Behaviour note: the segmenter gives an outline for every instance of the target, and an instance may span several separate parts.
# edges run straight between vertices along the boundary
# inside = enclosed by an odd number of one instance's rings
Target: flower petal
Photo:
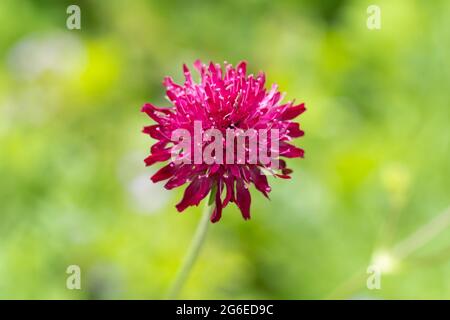
[[[304,103],[302,103],[300,104],[295,106],[289,107],[286,109],[284,111],[281,115],[281,120],[291,120],[295,118],[299,115],[303,113],[306,109]]]
[[[163,149],[163,150],[157,153],[150,154],[144,161],[146,165],[146,166],[150,166],[157,162],[161,162],[170,159],[171,155],[169,151],[166,150],[168,149]]]
[[[160,124],[163,124],[165,120],[165,116],[170,115],[172,114],[170,110],[167,108],[159,108],[149,103],[145,103],[141,110],[143,112],[144,112],[151,118],[155,121]]]
[[[191,182],[191,184],[185,189],[184,195],[182,199],[176,206],[177,210],[180,212],[184,211],[188,206],[198,205],[202,199],[206,197],[209,192],[211,188],[211,180],[207,178],[198,178]]]
[[[280,156],[286,157],[287,158],[291,158],[304,157],[304,150],[300,148],[294,146],[283,142],[284,143],[280,143]]]
[[[234,183],[234,179],[231,178],[231,177],[227,177],[223,179],[226,186],[226,193],[225,198],[223,202],[223,207],[226,207],[229,202],[235,202]]]
[[[271,190],[271,189],[268,183],[266,175],[264,175],[257,167],[253,167],[250,171],[253,183],[254,183],[256,188],[266,197],[268,198],[268,194]]]
[[[217,188],[215,198],[215,208],[211,217],[211,222],[215,223],[215,222],[219,221],[222,215],[222,204],[221,200],[222,186],[222,182],[219,180],[217,184]]]
[[[161,129],[161,127],[158,123],[157,125],[145,126],[142,131],[144,133],[150,135],[150,137],[151,137],[157,140],[160,140],[165,138],[163,134],[162,136]]]
[[[156,172],[151,178],[151,180],[155,183],[161,181],[166,180],[173,176],[177,168],[174,163],[169,163],[169,164],[163,167]]]
[[[299,123],[292,122],[291,121],[287,127],[287,133],[290,137],[295,138],[300,137],[304,135],[304,131],[301,130],[300,127]]]

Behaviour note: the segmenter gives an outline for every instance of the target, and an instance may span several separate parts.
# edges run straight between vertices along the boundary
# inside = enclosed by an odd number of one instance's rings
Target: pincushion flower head
[[[238,206],[244,219],[249,219],[251,199],[249,188],[252,185],[267,198],[270,191],[267,175],[285,179],[290,178],[291,171],[282,158],[290,158],[303,157],[304,151],[289,142],[294,138],[302,137],[304,133],[293,119],[305,111],[304,103],[295,105],[293,101],[282,103],[283,96],[274,83],[269,90],[265,88],[265,76],[263,72],[256,76],[246,74],[246,62],[241,62],[235,67],[225,62],[224,68],[211,62],[208,66],[197,60],[194,65],[200,75],[200,80],[196,82],[187,66],[183,66],[185,79],[184,84],[176,84],[169,76],[162,81],[167,90],[166,95],[173,106],[167,107],[157,107],[149,103],[145,104],[141,110],[157,123],[143,128],[143,132],[157,141],[152,145],[150,154],[145,160],[147,167],[161,161],[166,164],[150,178],[154,182],[166,181],[165,188],[169,190],[187,184],[183,197],[176,207],[180,213],[190,206],[197,205],[211,192],[215,206],[210,218],[212,222],[219,221],[224,207],[233,202]]]

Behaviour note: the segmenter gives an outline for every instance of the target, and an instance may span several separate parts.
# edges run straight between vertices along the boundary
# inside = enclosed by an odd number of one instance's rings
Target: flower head
[[[294,138],[301,137],[304,133],[293,119],[305,111],[304,103],[296,105],[292,102],[281,104],[283,97],[274,84],[269,91],[265,87],[265,76],[262,72],[256,77],[246,74],[246,62],[241,62],[235,67],[225,63],[224,69],[219,65],[211,62],[208,66],[197,60],[194,65],[200,74],[200,83],[195,82],[187,66],[183,66],[185,81],[183,85],[176,84],[169,76],[165,78],[163,84],[167,89],[166,94],[173,106],[166,108],[160,108],[148,103],[141,109],[157,123],[143,128],[143,132],[149,135],[156,140],[151,149],[151,154],[144,160],[147,166],[160,162],[169,162],[150,178],[154,182],[168,180],[165,185],[165,189],[172,189],[188,183],[182,199],[175,207],[181,212],[189,206],[198,205],[212,190],[215,201],[215,208],[211,217],[212,223],[221,219],[222,208],[231,202],[236,203],[245,219],[249,219],[251,198],[249,190],[249,185],[254,184],[257,190],[267,197],[270,190],[267,178],[267,173],[287,180],[291,171],[280,157],[290,158],[303,157],[303,150],[288,143]]]

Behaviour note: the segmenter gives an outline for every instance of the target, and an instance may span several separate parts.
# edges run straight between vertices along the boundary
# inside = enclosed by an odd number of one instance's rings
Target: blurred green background
[[[184,190],[168,191],[148,179],[157,168],[145,168],[143,162],[152,141],[139,131],[152,121],[139,111],[144,102],[167,106],[161,81],[166,74],[182,80],[182,62],[191,65],[195,59],[232,62],[248,61],[250,72],[266,71],[268,83],[277,82],[288,98],[306,102],[308,111],[299,118],[306,135],[296,143],[306,149],[306,159],[288,161],[294,172],[292,180],[271,179],[272,190],[270,202],[253,191],[252,220],[245,222],[234,205],[227,207],[221,222],[211,226],[204,250],[179,298],[202,299],[314,299],[329,298],[360,299],[450,298],[450,220],[447,209],[450,203],[449,97],[450,1],[379,0],[375,1],[239,1],[25,1],[1,0],[0,13],[0,298],[93,299],[119,298],[162,299],[186,251],[202,209],[190,208],[180,215],[174,207]],[[79,264],[82,274],[82,290],[66,289],[66,267]],[[366,288],[367,268],[375,263],[383,267],[380,291]],[[81,30],[66,29],[66,7],[72,3],[81,7]],[[381,9],[381,30],[369,30],[366,25],[368,5],[377,4]]]

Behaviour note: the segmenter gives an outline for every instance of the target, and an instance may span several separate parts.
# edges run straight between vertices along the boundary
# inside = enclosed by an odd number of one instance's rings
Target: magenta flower
[[[160,162],[169,162],[150,178],[154,182],[168,180],[165,185],[165,189],[172,189],[189,182],[182,199],[175,207],[180,213],[189,206],[197,205],[212,191],[215,198],[215,208],[210,218],[212,222],[220,221],[222,208],[231,202],[236,203],[245,219],[249,219],[251,198],[248,188],[252,183],[266,198],[271,190],[267,180],[267,173],[287,180],[292,171],[280,157],[290,158],[303,157],[303,150],[288,143],[294,138],[301,137],[304,133],[293,119],[305,111],[304,103],[296,105],[291,101],[281,105],[282,95],[274,84],[269,91],[265,89],[265,76],[262,72],[256,77],[246,74],[246,62],[240,62],[235,69],[228,63],[223,71],[220,65],[211,63],[207,66],[197,61],[193,64],[200,74],[200,83],[195,83],[187,66],[183,66],[185,81],[183,85],[178,85],[168,76],[163,83],[167,90],[166,95],[174,106],[167,108],[158,108],[149,103],[145,104],[141,110],[157,123],[143,128],[143,132],[158,140],[151,146],[151,154],[144,160],[147,166]],[[224,138],[230,131],[243,133],[248,139],[231,145]],[[180,147],[181,143],[177,133],[181,130],[191,134],[195,141],[184,141],[184,147]],[[217,134],[214,136],[215,148],[205,151],[214,142],[204,136],[208,130]],[[252,152],[257,155],[266,154],[271,161],[265,161],[261,158],[252,157]],[[195,157],[195,150],[200,150],[200,159]],[[241,146],[244,151],[243,157],[238,151]],[[194,136],[200,132],[201,138],[196,140]],[[231,161],[226,157],[231,154],[235,156]],[[208,160],[204,153],[212,155]],[[202,128],[198,132],[198,123]]]

